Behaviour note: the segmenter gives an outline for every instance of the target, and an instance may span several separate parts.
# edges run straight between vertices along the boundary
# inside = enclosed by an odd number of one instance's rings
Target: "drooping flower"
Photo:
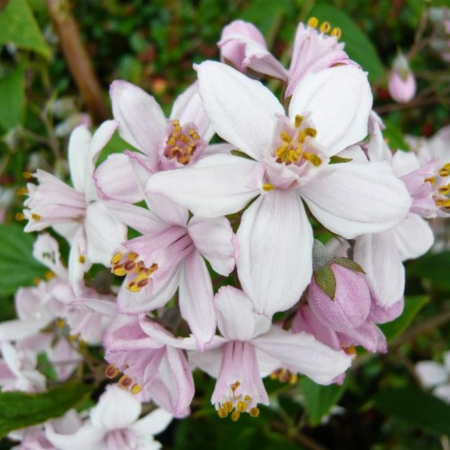
[[[237,420],[241,413],[246,412],[253,416],[259,416],[258,404],[269,404],[269,399],[261,378],[278,368],[288,366],[290,370],[304,374],[321,384],[329,384],[349,367],[352,358],[343,351],[336,351],[321,343],[310,334],[304,333],[293,334],[271,324],[271,320],[265,316],[256,314],[252,311],[252,302],[242,291],[230,286],[220,288],[214,299],[217,312],[218,326],[222,336],[215,336],[206,351],[196,351],[193,343],[189,344],[185,339],[174,337],[159,324],[141,315],[141,326],[144,332],[158,341],[190,350],[188,354],[189,360],[201,369],[217,379],[211,401],[215,405],[220,417],[225,417],[231,413],[232,420]]]
[[[277,311],[283,311],[295,304],[310,281],[312,273],[312,230],[303,205],[304,200],[318,221],[333,232],[349,239],[364,233],[386,230],[404,218],[410,206],[411,200],[403,183],[394,176],[386,163],[368,165],[356,162],[328,165],[329,158],[365,137],[372,98],[365,74],[352,66],[343,66],[307,74],[298,84],[290,102],[289,117],[285,116],[283,108],[270,91],[259,82],[248,78],[228,66],[213,62],[206,62],[199,66],[199,87],[205,109],[217,133],[251,158],[229,155],[210,156],[181,171],[168,171],[154,175],[147,183],[147,191],[165,195],[200,216],[214,217],[239,211],[252,199],[259,196],[243,214],[238,236],[240,251],[237,263],[238,273],[243,289],[252,300],[257,312],[271,315]]]
[[[140,419],[141,409],[141,403],[131,393],[114,385],[109,385],[97,404],[90,412],[89,418],[74,432],[69,433],[57,430],[51,422],[46,425],[46,438],[57,448],[63,450],[112,450],[135,449],[156,450],[161,448],[161,444],[152,437],[163,431],[172,420],[172,415],[166,411],[158,409]]]

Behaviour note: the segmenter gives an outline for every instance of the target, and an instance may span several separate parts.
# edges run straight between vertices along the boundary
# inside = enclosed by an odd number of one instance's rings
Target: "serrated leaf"
[[[22,49],[34,51],[49,59],[51,56],[51,49],[47,44],[39,28],[31,10],[26,0],[10,0],[6,7],[0,13],[0,44],[7,44],[11,43]]]
[[[13,128],[22,124],[24,115],[25,89],[25,72],[23,66],[18,66],[9,74],[0,80],[0,125],[4,130],[8,131]]]
[[[66,383],[44,393],[38,394],[32,394],[20,392],[4,392],[0,393],[0,439],[8,433],[14,430],[42,423],[50,419],[60,417],[70,409],[74,407],[92,390],[92,386],[76,383]]]
[[[342,385],[338,385],[334,384],[325,386],[316,383],[308,378],[304,378],[301,384],[301,388],[305,399],[306,406],[306,410],[308,414],[309,422],[314,426],[318,425],[324,416],[328,414],[333,406],[339,401],[345,390],[345,383]]]
[[[417,426],[427,430],[438,435],[450,435],[450,406],[432,395],[415,388],[408,387],[400,389],[393,389],[379,392],[373,399],[375,408],[380,410],[390,417],[394,416],[412,426]]]
[[[383,77],[384,73],[384,68],[382,63],[373,44],[348,15],[328,4],[319,4],[314,6],[310,13],[310,17],[317,17],[319,22],[328,21],[332,27],[339,27],[342,32],[342,37],[339,42],[345,42],[345,50],[348,54],[350,58],[360,64],[364,70],[368,71],[369,75],[369,80],[373,82]]]
[[[357,272],[365,274],[365,273],[362,267],[354,261],[348,258],[340,257],[335,257],[334,259],[333,257],[333,262],[343,267],[351,270]]]
[[[34,239],[33,235],[24,232],[22,226],[15,224],[6,225],[2,224],[0,226],[0,292],[3,294],[13,294],[20,286],[32,286],[35,278],[44,276],[48,269],[37,261],[32,255]]]
[[[414,319],[418,313],[429,300],[429,296],[405,296],[405,306],[402,315],[395,320],[391,322],[385,324],[379,325],[386,337],[387,341],[390,341],[394,339],[405,331]]]
[[[333,301],[335,296],[336,290],[336,279],[333,271],[329,265],[325,265],[314,272],[314,279],[317,284],[322,291]]]

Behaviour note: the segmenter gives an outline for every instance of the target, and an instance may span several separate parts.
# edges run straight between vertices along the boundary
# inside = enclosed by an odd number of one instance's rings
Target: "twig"
[[[64,55],[75,81],[86,104],[87,109],[94,123],[98,124],[107,119],[109,114],[100,84],[93,67],[91,60],[83,43],[78,26],[74,18],[70,12],[70,7],[67,0],[47,0],[47,5],[50,17],[54,23],[61,45]]]

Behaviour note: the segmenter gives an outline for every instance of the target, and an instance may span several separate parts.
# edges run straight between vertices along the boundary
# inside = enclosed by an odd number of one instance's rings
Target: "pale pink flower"
[[[208,260],[215,272],[227,277],[235,267],[235,238],[228,220],[222,217],[212,219],[190,218],[187,210],[173,203],[163,196],[153,195],[146,199],[150,210],[123,203],[111,202],[111,208],[119,218],[133,228],[140,232],[142,236],[123,243],[123,249],[113,256],[113,273],[126,276],[126,281],[119,292],[118,303],[120,311],[124,313],[145,312],[162,306],[172,298],[178,287],[179,291],[179,304],[182,316],[188,323],[200,349],[204,347],[211,339],[215,331],[216,322],[213,304],[213,289],[211,280],[204,258]]]
[[[139,152],[126,151],[122,154],[113,154],[97,169],[94,175],[99,193],[102,198],[134,203],[143,199],[137,176],[147,178],[156,172],[188,166],[208,155],[229,151],[232,147],[222,144],[208,146],[208,144],[214,133],[208,118],[203,110],[196,82],[176,99],[169,119],[166,118],[161,108],[154,98],[138,87],[125,81],[117,80],[112,83],[110,92],[114,117],[119,124],[119,134],[123,139],[136,148]]]
[[[388,89],[391,96],[397,103],[407,103],[412,100],[416,92],[416,81],[413,72],[410,70],[408,62],[403,54],[399,54],[393,64],[393,69],[390,75],[388,85]]]
[[[433,388],[433,394],[445,402],[450,403],[450,352],[445,352],[443,356],[444,364],[441,364],[434,361],[420,361],[415,366],[415,370],[418,377],[423,386],[428,389]]]
[[[110,377],[117,376],[119,371],[123,373],[119,381],[119,385],[135,394],[138,399],[145,402],[152,400],[161,407],[172,413],[176,417],[184,417],[190,414],[190,406],[195,390],[192,374],[183,351],[177,348],[159,342],[144,333],[137,318],[130,316],[119,316],[112,323],[105,333],[103,343],[106,350],[105,358],[110,364],[106,370],[106,375]],[[187,342],[192,342],[194,338],[188,338]]]
[[[163,431],[172,420],[172,415],[162,409],[158,409],[140,419],[141,409],[141,403],[131,393],[114,385],[109,385],[97,404],[90,412],[90,417],[74,432],[61,432],[51,422],[46,425],[46,437],[57,449],[64,450],[155,450],[161,448],[161,444],[152,437]]]
[[[70,279],[76,291],[82,283],[83,273],[89,269],[92,263],[99,263],[108,266],[112,252],[126,237],[126,227],[111,215],[104,203],[98,199],[93,178],[94,167],[95,161],[100,152],[110,139],[117,126],[116,122],[112,121],[104,122],[92,137],[86,126],[80,126],[72,132],[69,143],[69,159],[70,171],[73,188],[49,173],[38,169],[35,175],[39,185],[28,184],[29,197],[24,204],[26,208],[23,212],[29,221],[24,231],[39,231],[50,226],[71,242],[71,251],[69,259]]]
[[[217,312],[218,326],[223,337],[215,336],[207,350],[200,352],[195,350],[195,344],[184,339],[174,337],[159,324],[145,317],[141,317],[141,327],[148,335],[161,342],[190,350],[188,356],[190,361],[207,373],[217,379],[216,386],[211,399],[222,418],[234,410],[232,417],[236,421],[240,413],[247,412],[254,416],[259,414],[258,403],[269,404],[269,400],[261,378],[268,375],[275,369],[287,366],[293,371],[304,374],[321,384],[329,384],[350,366],[351,357],[342,351],[335,351],[315,339],[312,335],[305,333],[293,334],[271,324],[271,320],[265,316],[255,314],[252,310],[252,303],[242,291],[230,286],[221,287],[214,300]]]
[[[235,68],[244,73],[250,70],[257,73],[282,80],[287,84],[285,96],[290,97],[301,79],[308,73],[316,72],[339,65],[354,64],[345,52],[343,43],[339,43],[340,30],[336,28],[332,31],[330,25],[326,23],[318,30],[314,27],[300,23],[297,29],[292,54],[291,68],[287,71],[283,66],[268,50],[263,36],[253,24],[238,20],[231,23],[223,29],[221,39],[218,44],[221,50],[221,59],[225,62],[231,62]],[[309,23],[314,24],[314,19]],[[327,35],[330,31],[333,35]]]
[[[285,116],[284,109],[272,93],[259,82],[250,79],[228,66],[213,62],[206,62],[199,66],[199,87],[205,108],[217,133],[252,159],[229,155],[210,156],[181,171],[168,171],[153,175],[146,184],[148,192],[159,193],[188,208],[198,216],[211,217],[234,213],[242,209],[254,198],[259,196],[244,213],[237,236],[239,241],[238,273],[243,289],[252,300],[256,311],[268,315],[285,310],[295,304],[310,281],[312,273],[312,229],[304,209],[303,199],[317,220],[331,231],[349,239],[364,233],[381,231],[391,228],[406,216],[411,200],[403,183],[394,176],[389,165],[358,163],[327,164],[329,158],[366,137],[372,97],[365,73],[351,66],[343,66],[307,74],[298,84],[290,102],[289,117]]]

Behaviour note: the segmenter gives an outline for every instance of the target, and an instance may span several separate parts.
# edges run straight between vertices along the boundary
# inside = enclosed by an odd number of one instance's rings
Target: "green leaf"
[[[345,383],[342,385],[331,384],[333,385],[324,386],[317,384],[308,378],[303,378],[301,385],[302,392],[305,398],[306,408],[311,425],[315,426],[319,424],[322,418],[328,414],[333,406],[338,402],[345,390]]]
[[[25,72],[23,66],[18,66],[8,75],[0,80],[0,126],[7,131],[23,123],[24,111],[25,89]]]
[[[406,141],[405,142],[404,136],[400,128],[399,128],[392,122],[383,118],[383,121],[386,127],[383,131],[383,135],[391,149],[396,150],[400,149],[405,151],[409,151],[410,147]]]
[[[24,232],[22,226],[15,224],[6,225],[2,224],[0,226],[0,291],[3,294],[12,294],[21,286],[32,286],[35,278],[44,276],[48,269],[33,258],[32,253],[34,240],[34,236]]]
[[[405,306],[402,315],[395,320],[391,322],[384,324],[380,325],[381,329],[385,335],[387,340],[390,341],[394,339],[405,331],[411,323],[418,313],[429,300],[429,297],[424,295],[425,296],[405,296]]]
[[[362,267],[354,261],[348,258],[340,257],[337,257],[333,258],[333,263],[337,264],[343,267],[356,272],[361,273],[365,273]]]
[[[329,162],[330,164],[347,163],[352,161],[354,159],[350,158],[345,158],[335,155],[331,157]]]
[[[448,276],[450,264],[450,251],[446,250],[438,253],[430,253],[425,255],[419,259],[409,264],[408,267],[409,272],[415,275],[428,280],[438,287],[445,289],[450,290],[450,277]]]
[[[51,55],[51,50],[45,41],[31,10],[26,0],[10,0],[6,7],[0,13],[0,44],[6,44],[11,43],[20,48],[37,52],[46,58],[50,59]]]
[[[97,158],[96,167],[97,167],[108,158],[109,155],[116,154],[122,154],[126,150],[136,151],[136,152],[140,153],[136,148],[129,144],[121,138],[116,131],[111,139],[103,149],[100,154],[98,160]]]
[[[328,21],[332,27],[339,27],[343,33],[340,41],[345,43],[345,50],[352,59],[361,65],[363,69],[369,72],[369,80],[373,82],[383,77],[384,73],[384,68],[382,63],[373,44],[348,15],[330,5],[324,4],[319,4],[314,6],[310,13],[310,17],[317,17],[320,23],[324,21]]]
[[[415,388],[409,387],[405,388],[382,391],[375,395],[374,402],[375,407],[389,416],[393,416],[413,426],[418,426],[438,435],[450,435],[450,406],[432,395]]]
[[[66,383],[44,393],[38,394],[33,394],[18,392],[4,392],[0,393],[0,439],[8,433],[15,430],[44,422],[50,419],[62,416],[65,412],[74,407],[92,390],[92,386],[76,383]]]
[[[334,300],[336,289],[336,279],[334,273],[329,264],[328,264],[318,269],[314,272],[314,279],[317,284],[322,291],[332,300]]]

